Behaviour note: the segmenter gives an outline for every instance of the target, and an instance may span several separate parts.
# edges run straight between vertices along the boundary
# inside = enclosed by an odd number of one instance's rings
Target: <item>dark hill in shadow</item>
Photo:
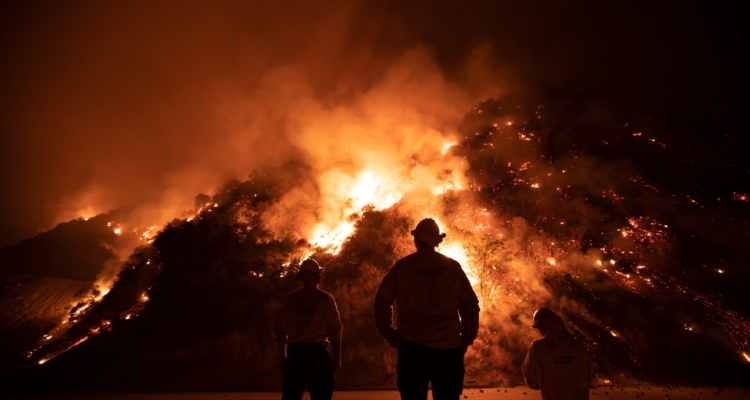
[[[116,259],[115,246],[118,238],[112,227],[108,226],[108,222],[125,218],[131,210],[121,209],[84,220],[82,218],[58,224],[55,228],[11,246],[6,246],[0,250],[0,275],[24,275],[81,280],[94,280],[101,271],[106,261]]]

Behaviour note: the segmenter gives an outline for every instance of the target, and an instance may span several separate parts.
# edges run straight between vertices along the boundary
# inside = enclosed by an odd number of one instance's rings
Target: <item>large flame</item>
[[[332,215],[341,215],[348,217],[359,212],[364,206],[371,206],[376,210],[382,210],[388,208],[401,199],[402,195],[396,187],[389,186],[385,180],[369,171],[362,171],[353,182],[349,180],[350,188],[344,183],[340,183],[344,186],[343,190],[347,193],[341,209],[335,211]],[[312,228],[309,241],[315,246],[328,249],[328,253],[338,254],[344,241],[354,232],[354,223],[349,221],[339,221],[332,220],[320,222]]]

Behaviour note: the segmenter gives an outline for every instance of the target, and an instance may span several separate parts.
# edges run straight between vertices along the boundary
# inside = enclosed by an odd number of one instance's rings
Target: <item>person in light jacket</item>
[[[540,308],[534,313],[532,327],[538,329],[542,337],[532,342],[522,367],[524,377],[530,389],[541,390],[542,400],[589,400],[589,387],[594,379],[594,365],[591,357],[582,345],[578,343],[565,326],[561,318],[548,308]]]
[[[282,384],[282,400],[301,400],[306,386],[312,400],[330,400],[333,394],[334,384],[334,373],[341,368],[341,344],[342,326],[335,300],[330,294],[317,288],[321,280],[321,268],[316,261],[309,259],[301,263],[296,280],[303,281],[303,287],[292,293],[284,300],[275,323],[275,331],[279,350],[280,368],[283,373]],[[333,353],[333,360],[327,350],[330,342]]]
[[[433,400],[458,400],[462,392],[464,373],[464,353],[476,338],[479,325],[479,307],[478,300],[465,273],[458,262],[437,252],[436,248],[445,237],[433,219],[423,219],[412,232],[417,251],[397,261],[382,280],[374,301],[375,323],[380,334],[398,352],[397,373],[397,386],[403,400],[423,400],[427,398],[428,384],[432,382]],[[392,322],[394,301],[397,306],[397,318],[395,328]]]

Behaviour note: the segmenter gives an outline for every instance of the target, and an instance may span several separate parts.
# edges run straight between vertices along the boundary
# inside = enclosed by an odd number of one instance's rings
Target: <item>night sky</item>
[[[694,128],[687,134],[697,136],[739,131],[745,115],[748,64],[742,58],[747,14],[740,6],[702,2],[581,1],[577,2],[468,2],[336,1],[303,2],[191,1],[25,1],[0,4],[0,192],[0,246],[17,243],[62,221],[127,205],[146,203],[171,211],[190,205],[197,192],[209,192],[229,179],[245,177],[252,168],[281,163],[301,152],[277,93],[293,96],[298,93],[332,107],[352,101],[382,80],[383,74],[409,52],[418,51],[465,94],[453,102],[466,111],[476,102],[510,93],[531,93],[543,99],[601,102],[631,108]],[[269,97],[276,107],[263,107]]]

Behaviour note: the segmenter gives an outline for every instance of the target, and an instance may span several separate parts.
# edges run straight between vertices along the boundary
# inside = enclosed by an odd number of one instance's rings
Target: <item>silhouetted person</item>
[[[441,233],[437,224],[433,219],[423,219],[412,232],[417,251],[397,261],[382,280],[375,298],[374,305],[376,324],[379,332],[391,346],[398,349],[397,386],[403,400],[427,400],[428,382],[432,382],[433,400],[458,400],[462,392],[464,373],[463,357],[466,351],[476,338],[479,324],[479,309],[478,300],[463,270],[458,262],[435,251],[446,235]],[[392,326],[392,306],[395,300],[397,308],[396,327]]]
[[[534,313],[532,326],[538,329],[543,337],[532,342],[522,367],[525,378],[530,389],[541,390],[542,400],[589,400],[589,387],[594,378],[594,367],[592,359],[583,346],[575,340],[562,321],[553,311],[547,308],[540,308]]]
[[[279,350],[280,368],[283,373],[282,385],[283,389],[282,400],[298,400],[302,398],[306,385],[312,400],[330,400],[333,394],[334,382],[334,372],[341,368],[341,336],[342,328],[336,303],[331,295],[318,289],[321,278],[321,269],[316,261],[308,259],[301,264],[296,280],[303,280],[304,286],[291,294],[284,300],[276,321],[275,329]],[[330,341],[334,356],[332,361],[327,346]]]

